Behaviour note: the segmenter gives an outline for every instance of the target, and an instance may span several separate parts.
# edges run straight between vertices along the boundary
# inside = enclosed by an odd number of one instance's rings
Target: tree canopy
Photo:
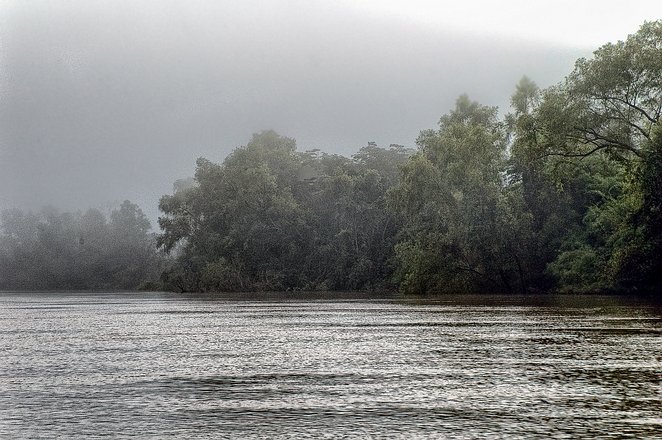
[[[246,146],[238,148],[219,165],[199,158],[193,186],[162,198],[160,207],[165,215],[159,219],[163,233],[159,238],[159,245],[169,251],[179,246],[178,266],[164,275],[165,283],[178,290],[231,290],[340,289],[372,288],[389,283],[390,268],[388,264],[397,225],[397,217],[388,210],[385,201],[385,191],[396,180],[398,163],[403,163],[410,152],[398,146],[383,150],[371,144],[362,149],[352,158],[324,154],[317,151],[297,152],[294,141],[269,130],[255,135]]]

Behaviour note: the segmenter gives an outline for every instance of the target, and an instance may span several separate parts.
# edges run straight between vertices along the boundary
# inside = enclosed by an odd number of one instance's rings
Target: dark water
[[[93,438],[101,436],[151,438],[481,438],[662,438],[662,316],[656,307],[610,298],[578,298],[450,297],[436,303],[379,299],[296,300],[283,297],[259,301],[216,300],[151,294],[0,294],[0,438]]]

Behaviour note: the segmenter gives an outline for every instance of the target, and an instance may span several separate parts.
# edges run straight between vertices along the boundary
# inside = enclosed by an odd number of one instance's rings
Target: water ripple
[[[189,298],[159,294],[107,294],[0,295],[0,438],[290,438],[662,438],[662,317],[656,307],[611,298],[569,299],[501,297],[476,298],[448,297],[437,301],[349,299],[280,299],[242,301],[235,299]]]

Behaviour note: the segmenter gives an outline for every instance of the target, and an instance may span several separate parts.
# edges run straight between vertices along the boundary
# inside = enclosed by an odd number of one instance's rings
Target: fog
[[[235,147],[245,144],[256,130],[271,129],[296,139],[300,150],[316,148],[348,155],[369,142],[413,146],[420,130],[432,127],[463,92],[473,99],[506,109],[510,93],[521,76],[527,75],[543,87],[558,82],[569,72],[577,56],[589,55],[595,43],[585,39],[574,44],[544,35],[526,38],[516,33],[483,32],[420,19],[396,8],[371,8],[369,2],[358,8],[343,2],[239,2],[235,5],[206,2],[78,2],[4,2],[0,10],[0,208],[17,207],[34,209],[48,203],[66,210],[108,205],[127,199],[137,202],[153,221],[157,216],[158,197],[171,191],[173,181],[192,174],[197,156],[220,162]]]

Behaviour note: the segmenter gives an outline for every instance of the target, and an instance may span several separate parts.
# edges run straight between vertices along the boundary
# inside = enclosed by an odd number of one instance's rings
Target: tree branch
[[[607,96],[603,96],[597,95],[599,96],[593,96],[593,98],[607,101],[611,100],[615,101],[620,102],[638,111],[652,123],[656,123],[658,120],[649,115],[645,110],[633,103],[632,103],[625,99],[617,97]]]

